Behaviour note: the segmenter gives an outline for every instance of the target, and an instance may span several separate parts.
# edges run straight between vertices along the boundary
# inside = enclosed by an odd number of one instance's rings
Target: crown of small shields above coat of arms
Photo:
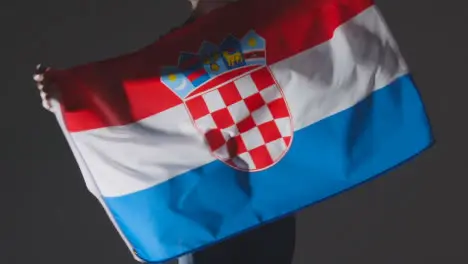
[[[238,39],[231,35],[226,38],[220,45],[205,41],[201,46],[198,53],[181,52],[177,66],[171,67],[164,67],[161,71],[161,82],[176,93],[179,97],[184,98],[194,90],[216,77],[239,68],[249,66],[259,66],[266,65],[266,45],[265,40],[253,31],[249,31],[242,39]]]
[[[266,40],[252,30],[239,39],[231,35],[225,38],[219,46],[210,42],[203,42],[197,53],[181,52],[177,66],[161,68],[161,82],[179,96],[183,100],[195,127],[204,137],[207,144],[214,156],[226,164],[236,169],[246,171],[258,171],[266,169],[274,165],[285,155],[291,144],[293,133],[289,109],[281,89],[269,69],[266,62]]]

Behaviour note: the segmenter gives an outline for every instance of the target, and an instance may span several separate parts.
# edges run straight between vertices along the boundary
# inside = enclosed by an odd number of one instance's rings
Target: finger
[[[42,74],[34,74],[33,77],[34,81],[40,83],[44,81],[44,75]]]
[[[47,110],[52,112],[52,107],[49,101],[47,100],[43,101],[42,102],[43,109],[44,108]]]
[[[40,91],[44,91],[44,84],[40,83],[36,83],[38,84],[36,85],[38,90]]]
[[[40,95],[41,99],[44,101],[45,100],[49,100],[50,98],[48,94],[42,91],[41,90]]]
[[[36,88],[41,92],[43,92],[49,94],[52,90],[51,86],[53,85],[51,84],[50,84],[45,81],[41,82],[36,82]]]
[[[40,96],[42,101],[42,105],[45,109],[50,111],[52,110],[52,106],[50,100],[50,96],[48,94],[44,92],[40,92]]]
[[[35,74],[34,73],[33,78],[36,84],[37,89],[41,91],[44,91],[48,93],[51,91],[51,86],[53,85],[49,77],[44,76],[44,74]]]
[[[41,64],[38,64],[35,69],[35,71],[33,75],[33,79],[37,82],[43,82],[47,79],[50,79],[45,77],[46,73],[50,71],[51,68],[50,67],[46,67]]]

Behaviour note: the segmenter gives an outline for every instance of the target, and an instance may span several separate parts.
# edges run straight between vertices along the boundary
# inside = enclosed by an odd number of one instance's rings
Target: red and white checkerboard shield
[[[289,110],[280,87],[275,80],[268,67],[261,67],[248,74],[233,79],[215,88],[189,98],[184,101],[197,129],[204,134],[206,141],[215,157],[237,170],[256,171],[267,169],[279,161],[287,152],[292,141],[293,132]]]

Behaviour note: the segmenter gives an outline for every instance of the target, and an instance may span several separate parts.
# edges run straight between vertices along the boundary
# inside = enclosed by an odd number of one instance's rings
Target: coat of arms
[[[229,35],[219,46],[209,42],[203,42],[198,53],[181,53],[179,57],[179,63],[177,67],[165,67],[161,73],[161,81],[182,99],[198,131],[204,135],[207,145],[215,157],[234,168],[246,171],[257,171],[266,169],[279,161],[285,154],[291,144],[293,134],[290,113],[281,89],[267,65],[266,56],[266,43],[264,39],[253,31],[249,31],[241,40]]]

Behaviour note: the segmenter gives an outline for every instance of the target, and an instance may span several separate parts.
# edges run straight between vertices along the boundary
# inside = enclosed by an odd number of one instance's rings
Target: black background
[[[49,263],[85,264],[102,263],[123,264],[135,263],[98,203],[87,191],[72,155],[52,115],[41,109],[40,100],[31,79],[34,66],[39,62],[56,67],[65,67],[115,56],[138,49],[149,44],[171,27],[183,22],[189,14],[188,4],[183,0],[18,0],[1,4],[1,85],[0,206],[0,264]],[[295,264],[339,264],[344,263],[377,264],[438,263],[445,264],[468,263],[468,226],[467,208],[468,168],[467,111],[468,11],[466,0],[379,0],[377,4],[385,17],[413,73],[427,107],[437,141],[436,145],[413,160],[375,180],[300,212]]]

